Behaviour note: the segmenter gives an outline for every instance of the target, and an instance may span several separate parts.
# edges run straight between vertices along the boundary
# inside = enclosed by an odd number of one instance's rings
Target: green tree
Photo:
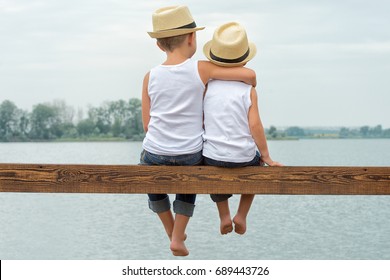
[[[348,128],[344,127],[342,127],[339,132],[339,137],[342,138],[348,138],[348,137],[350,134],[350,130]]]
[[[51,127],[51,131],[53,135],[57,138],[68,137],[66,138],[73,137],[77,137],[77,130],[73,121],[75,113],[75,109],[72,107],[67,105],[65,101],[61,100],[55,100],[51,105],[51,106],[55,112],[56,120]]]
[[[95,125],[94,121],[88,118],[89,119],[81,120],[77,125],[77,130],[79,135],[82,136],[90,136],[94,134],[96,126]]]
[[[4,100],[0,105],[0,139],[4,141],[8,141],[12,139],[14,136],[18,134],[18,109],[16,105],[12,102],[8,100]]]
[[[126,125],[125,134],[126,138],[136,140],[140,140],[143,138],[144,134],[142,121],[141,100],[136,98],[132,98],[134,99],[130,99],[128,105],[128,109],[130,113],[130,115],[126,121]]]
[[[290,127],[286,129],[286,133],[288,136],[292,136],[297,137],[305,136],[305,132],[302,128],[295,126],[291,127]]]
[[[268,133],[272,138],[276,138],[277,136],[277,130],[275,126],[270,126],[269,131],[268,129]]]
[[[123,137],[125,133],[126,126],[126,122],[130,117],[131,119],[131,113],[127,102],[123,100],[117,100],[119,101],[110,102],[109,105],[109,111],[111,126],[111,131],[114,137]]]
[[[369,131],[371,137],[381,137],[382,135],[383,130],[381,125],[378,125],[376,126]]]
[[[58,129],[59,119],[56,111],[54,107],[47,104],[39,104],[34,106],[31,115],[31,128],[30,135],[31,139],[42,140],[47,140],[55,138],[59,134]]]
[[[362,137],[367,137],[369,133],[369,126],[362,126],[360,129],[360,133]]]
[[[95,124],[95,128],[96,127],[99,134],[107,135],[111,130],[111,127],[112,123],[110,115],[109,106],[110,106],[108,102],[106,102],[100,107],[94,107],[89,109],[88,114],[88,118],[92,120]]]
[[[118,119],[115,119],[115,120],[111,128],[112,133],[114,137],[119,137],[123,135],[122,133],[123,131],[122,120]]]
[[[29,138],[28,136],[29,132],[30,124],[30,120],[29,113],[26,111],[24,111],[20,110],[19,125],[19,132],[20,140],[25,140]]]

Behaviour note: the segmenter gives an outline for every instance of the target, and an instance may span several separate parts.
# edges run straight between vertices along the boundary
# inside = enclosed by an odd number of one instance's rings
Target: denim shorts
[[[202,151],[193,154],[189,154],[174,156],[159,155],[151,153],[145,150],[142,150],[140,158],[140,165],[156,165],[179,166],[188,166],[199,165],[203,164],[203,160]],[[196,194],[176,194],[175,202],[174,200],[173,205],[173,209],[176,214],[181,214],[190,217],[192,217],[195,206]],[[153,212],[158,213],[164,212],[170,210],[171,206],[168,194],[148,194],[149,200],[149,207]]]
[[[233,168],[239,167],[254,166],[264,166],[264,164],[261,160],[260,153],[258,152],[257,151],[255,157],[251,160],[252,161],[239,163],[235,162],[228,162],[216,160],[210,158],[204,157],[204,164],[206,165],[222,167]],[[211,199],[215,202],[221,202],[229,199],[232,195],[233,194],[210,194]]]

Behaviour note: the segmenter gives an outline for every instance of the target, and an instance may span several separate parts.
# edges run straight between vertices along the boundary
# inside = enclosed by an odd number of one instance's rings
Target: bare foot
[[[245,234],[246,230],[246,219],[236,215],[233,219],[234,227],[236,233],[241,235]]]
[[[229,216],[228,217],[221,219],[220,227],[220,231],[222,235],[228,234],[229,233],[233,231],[233,226],[232,221],[229,214]]]
[[[169,235],[168,236],[170,241],[172,241],[172,234],[171,234]],[[187,238],[187,234],[184,234],[184,242]]]
[[[184,240],[175,240],[171,242],[170,248],[174,256],[185,256],[189,255],[189,251],[187,249],[185,245]]]

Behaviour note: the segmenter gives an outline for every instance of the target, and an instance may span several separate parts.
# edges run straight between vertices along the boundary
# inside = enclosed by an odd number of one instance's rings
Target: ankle
[[[246,216],[243,216],[237,215],[233,218],[234,228],[235,232],[241,235],[246,233],[247,227]]]

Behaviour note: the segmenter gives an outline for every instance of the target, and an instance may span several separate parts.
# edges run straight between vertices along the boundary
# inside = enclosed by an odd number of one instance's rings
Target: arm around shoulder
[[[199,61],[198,65],[199,73],[203,82],[206,84],[210,79],[226,80],[239,81],[246,83],[255,87],[257,86],[256,74],[254,70],[244,67],[226,67],[218,66],[208,61]]]

